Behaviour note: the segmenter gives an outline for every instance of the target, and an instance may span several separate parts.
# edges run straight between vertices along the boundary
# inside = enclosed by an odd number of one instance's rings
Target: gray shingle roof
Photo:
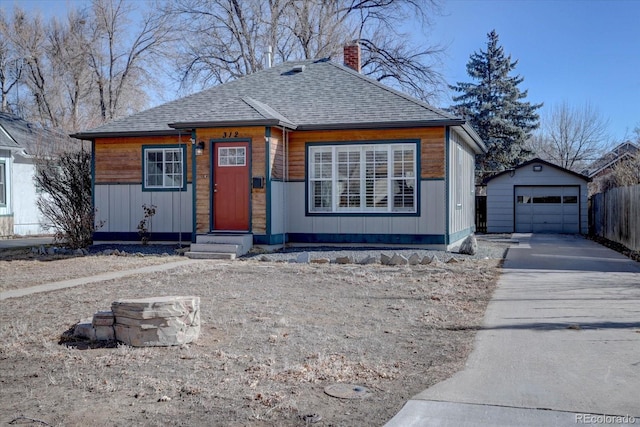
[[[33,130],[30,124],[23,120],[7,113],[0,112],[0,147],[11,149],[22,149],[26,148],[26,142],[31,139]]]
[[[0,148],[23,151],[27,154],[31,155],[35,154],[34,150],[39,150],[40,153],[49,153],[58,142],[70,140],[67,135],[61,133],[57,133],[29,122],[23,119],[8,113],[0,112]]]
[[[273,67],[156,107],[138,113],[74,135],[84,139],[110,135],[133,135],[141,133],[172,133],[177,128],[188,128],[200,126],[243,125],[251,124],[278,125],[301,129],[376,127],[396,127],[445,124],[462,125],[464,121],[395,90],[391,89],[346,67],[324,60],[281,63]],[[304,71],[296,72],[294,67],[304,65]]]

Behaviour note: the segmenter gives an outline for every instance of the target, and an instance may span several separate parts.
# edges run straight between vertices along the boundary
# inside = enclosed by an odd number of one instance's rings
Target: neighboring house
[[[42,234],[48,232],[47,222],[41,215],[36,205],[40,193],[34,182],[35,172],[34,155],[38,148],[49,146],[52,140],[61,137],[10,114],[0,112],[0,237],[10,237],[16,235],[25,235]]]
[[[622,163],[627,162],[638,156],[640,152],[640,148],[635,144],[630,141],[626,141],[613,149],[591,164],[586,170],[582,171],[583,174],[591,178],[592,182],[590,185],[590,194],[594,194],[603,191],[603,183],[615,168]]]
[[[585,170],[582,173],[592,179],[598,178],[606,175],[611,172],[613,168],[622,162],[629,160],[634,157],[637,156],[640,151],[639,147],[630,141],[626,141],[616,147],[594,162]]]
[[[551,233],[586,234],[588,230],[588,203],[587,184],[590,180],[588,177],[537,158],[521,164],[513,169],[501,172],[485,179],[487,198],[487,233]]]
[[[152,240],[177,240],[179,233],[182,239],[194,241],[199,234],[250,233],[255,244],[311,243],[334,244],[341,243],[416,244],[448,249],[474,231],[474,156],[487,150],[482,141],[464,120],[453,116],[359,74],[359,46],[346,46],[346,58],[355,57],[349,68],[326,60],[288,62],[72,136],[92,141],[94,157],[94,194],[97,220],[105,223],[95,234],[95,240],[140,240],[136,228],[143,216],[142,204],[158,206],[150,228]]]

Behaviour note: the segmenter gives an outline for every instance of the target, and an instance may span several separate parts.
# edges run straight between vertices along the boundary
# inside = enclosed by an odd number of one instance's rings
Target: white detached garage
[[[588,230],[587,184],[590,178],[539,159],[533,159],[518,166],[485,179],[487,195],[487,233],[555,233],[586,234]]]

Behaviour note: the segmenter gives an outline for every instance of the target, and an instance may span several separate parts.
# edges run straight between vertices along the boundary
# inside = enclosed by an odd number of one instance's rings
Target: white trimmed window
[[[0,162],[0,205],[6,205],[6,167],[4,162]]]
[[[185,172],[184,163],[183,149],[178,147],[164,148],[153,147],[155,148],[143,148],[144,158],[144,188],[148,190],[157,189],[182,189],[185,183],[184,170]]]
[[[309,212],[316,213],[416,213],[416,144],[398,143],[378,144],[319,146],[310,146],[309,151]]]

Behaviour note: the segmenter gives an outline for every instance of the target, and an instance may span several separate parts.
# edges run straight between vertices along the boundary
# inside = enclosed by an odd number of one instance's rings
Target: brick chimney
[[[359,44],[356,40],[356,42],[349,43],[344,46],[344,65],[358,72],[362,71],[361,70],[361,49]]]

